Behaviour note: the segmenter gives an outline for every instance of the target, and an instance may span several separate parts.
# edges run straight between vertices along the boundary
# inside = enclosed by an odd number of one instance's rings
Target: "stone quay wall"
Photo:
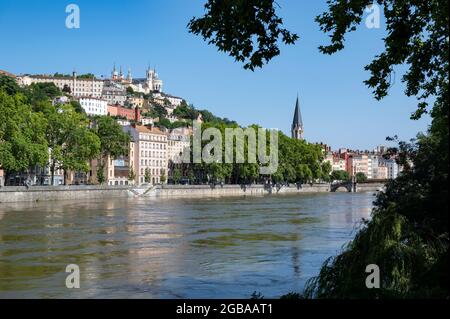
[[[28,188],[22,186],[18,187],[0,187],[0,203],[17,202],[55,201],[62,200],[94,199],[99,199],[99,200],[107,198],[124,197],[129,196],[129,187],[119,186],[32,186]]]
[[[291,184],[290,186],[272,187],[265,185],[217,185],[213,186],[209,185],[173,185],[141,186],[137,187],[129,186],[48,186],[32,186],[27,189],[26,187],[0,187],[0,203],[17,202],[28,202],[47,201],[70,200],[95,199],[100,200],[110,198],[143,197],[170,198],[190,198],[213,197],[242,196],[261,196],[271,194],[319,193],[323,193],[330,192],[330,184],[305,184],[298,186]],[[383,184],[367,183],[369,184],[357,184],[357,192],[377,192],[383,190]]]
[[[308,193],[329,192],[330,188],[329,184],[308,184],[300,187],[292,186],[288,187],[284,186],[279,188],[275,187],[270,187],[263,185],[217,185],[213,186],[209,185],[166,185],[158,186],[144,194],[141,196],[148,197],[160,197],[164,198],[173,197],[185,198],[190,197],[211,197],[234,196],[260,196],[268,194],[297,193]]]

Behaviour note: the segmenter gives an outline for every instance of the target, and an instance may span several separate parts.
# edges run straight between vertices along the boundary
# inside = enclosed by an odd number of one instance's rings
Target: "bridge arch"
[[[354,191],[354,187],[353,182],[349,181],[350,182],[343,182],[335,183],[331,185],[330,190],[332,192],[337,192],[338,190],[343,188],[346,189],[347,192],[352,192]]]

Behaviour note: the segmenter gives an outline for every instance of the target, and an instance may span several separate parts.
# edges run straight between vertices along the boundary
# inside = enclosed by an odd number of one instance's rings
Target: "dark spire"
[[[294,116],[293,120],[292,129],[299,128],[303,128],[303,125],[301,113],[299,103],[299,99],[297,95],[297,97]]]

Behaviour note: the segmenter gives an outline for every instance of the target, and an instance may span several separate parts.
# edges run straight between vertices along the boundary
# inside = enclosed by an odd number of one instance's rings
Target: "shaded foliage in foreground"
[[[410,67],[402,79],[406,84],[405,95],[416,96],[420,101],[417,110],[411,118],[416,119],[427,111],[428,97],[436,97],[431,113],[432,123],[427,135],[419,135],[415,144],[400,143],[397,153],[400,162],[407,170],[398,178],[388,183],[385,191],[377,196],[371,220],[365,221],[365,225],[341,254],[326,261],[318,276],[308,282],[305,291],[305,297],[313,298],[449,298],[448,281],[449,258],[448,207],[448,106],[449,102],[448,95],[448,25],[449,21],[448,1],[420,1],[378,0],[378,4],[384,5],[388,35],[385,41],[386,50],[365,68],[373,75],[365,84],[374,89],[375,98],[380,99],[387,95],[389,90],[389,78],[394,66],[406,63]],[[329,11],[316,19],[324,31],[333,33],[331,45],[320,49],[330,54],[342,49],[345,33],[353,30],[361,21],[361,14],[369,1],[355,1],[331,0],[329,4]],[[381,289],[368,289],[365,283],[367,274],[365,270],[368,264],[377,264],[380,269]]]

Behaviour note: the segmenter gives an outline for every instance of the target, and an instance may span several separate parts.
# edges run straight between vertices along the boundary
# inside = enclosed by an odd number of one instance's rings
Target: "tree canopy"
[[[346,171],[340,170],[336,170],[338,171],[333,171],[331,174],[331,180],[334,181],[348,181],[351,179],[349,173]]]
[[[383,8],[386,21],[387,36],[384,40],[385,48],[384,52],[378,54],[372,62],[364,68],[372,73],[370,78],[364,82],[368,87],[372,88],[375,98],[379,100],[388,95],[391,84],[391,78],[396,66],[406,64],[408,68],[402,79],[406,86],[405,95],[410,96],[416,96],[420,100],[417,111],[411,116],[416,119],[427,111],[428,98],[444,94],[448,85],[448,67],[449,59],[448,52],[449,18],[448,14],[449,2],[445,0],[424,1],[410,0],[378,0],[375,2]],[[344,48],[345,37],[347,33],[354,31],[361,23],[364,10],[375,1],[369,0],[329,0],[328,5],[328,11],[317,17],[316,21],[320,24],[321,30],[330,34],[331,44],[320,46],[320,51],[326,54],[332,54]]]
[[[55,171],[61,168],[66,174],[68,170],[88,172],[89,168],[88,161],[97,157],[101,151],[112,153],[118,152],[115,143],[120,143],[125,140],[116,139],[117,127],[111,124],[109,120],[105,120],[100,131],[91,130],[87,117],[78,102],[71,101],[67,104],[52,105],[50,100],[63,94],[53,83],[39,83],[23,88],[16,85],[14,79],[4,76],[0,76],[0,166],[5,170],[7,175],[14,172],[27,172],[36,165],[42,167],[49,165],[51,173],[52,185]],[[106,141],[105,134],[106,129],[112,130],[107,133],[111,140]]]
[[[292,33],[283,27],[283,21],[276,13],[275,0],[235,0],[231,1],[215,0],[208,0],[205,6],[205,15],[200,18],[192,18],[188,25],[189,31],[194,34],[202,36],[208,43],[216,46],[219,51],[227,52],[231,56],[237,61],[244,63],[244,68],[252,70],[262,66],[281,53],[277,43],[280,41],[288,45],[294,44],[298,38],[297,34]]]
[[[380,54],[365,68],[371,72],[371,78],[364,83],[374,90],[374,97],[379,100],[389,93],[389,78],[396,65],[406,64],[407,70],[402,80],[406,83],[405,95],[418,97],[418,108],[411,118],[416,119],[426,112],[429,98],[434,98],[434,103],[430,112],[432,123],[427,134],[421,134],[411,143],[402,142],[397,150],[398,162],[407,168],[397,179],[389,181],[385,191],[378,195],[370,222],[366,220],[354,240],[347,245],[341,254],[330,258],[324,264],[319,275],[308,282],[305,291],[305,297],[330,298],[449,298],[448,277],[449,258],[448,207],[448,137],[448,86],[449,20],[448,1],[378,0],[378,4],[383,6],[388,34],[385,40],[385,51]],[[359,25],[363,11],[372,1],[348,0],[330,0],[328,11],[317,18],[324,32],[331,32],[331,44],[320,48],[323,53],[331,54],[343,48],[345,35]],[[370,264],[378,265],[382,274],[380,289],[367,289],[365,267]]]
[[[45,131],[47,124],[47,120],[42,114],[33,112],[32,107],[26,103],[25,96],[18,94],[10,95],[5,92],[14,93],[14,90],[6,90],[0,89],[0,165],[6,171],[19,171],[28,169],[31,166],[36,164],[45,165],[48,158],[48,149],[45,135]]]
[[[234,137],[233,147],[232,151],[233,157],[233,163],[227,163],[225,144],[226,138],[225,133],[227,129],[241,129],[244,133],[247,128],[240,127],[236,124],[229,124],[215,121],[213,122],[205,122],[201,128],[202,132],[211,128],[216,128],[221,132],[222,147],[219,151],[221,157],[217,162],[207,163],[193,163],[192,156],[189,164],[183,164],[182,167],[183,176],[188,177],[194,183],[221,182],[236,184],[251,184],[259,182],[293,183],[302,182],[304,183],[328,179],[331,168],[323,164],[324,154],[321,146],[290,138],[285,135],[281,132],[278,132],[278,169],[273,175],[264,175],[260,173],[260,167],[264,165],[258,160],[252,160],[256,157],[255,150],[249,147],[249,137],[239,135]],[[256,149],[259,149],[258,126],[254,125],[247,127],[255,133]],[[201,142],[203,151],[211,141],[205,140]],[[237,161],[237,155],[242,156],[242,161]],[[266,135],[267,148],[269,144],[269,137]],[[242,147],[238,147],[238,142],[242,143]],[[191,140],[191,150],[193,148]],[[268,134],[267,130],[264,131]]]
[[[48,104],[42,110],[48,122],[46,129],[46,137],[48,145],[50,149],[50,166],[52,185],[53,182],[55,170],[62,169],[65,174],[70,170],[87,172],[89,169],[88,161],[94,159],[99,155],[101,146],[99,137],[88,126],[88,121],[85,115],[77,112],[74,109],[70,104],[54,106]]]
[[[115,158],[128,155],[129,148],[130,138],[129,134],[125,133],[120,125],[112,118],[108,116],[98,116],[94,118],[94,122],[93,126],[96,134],[100,140],[100,146],[102,158],[110,157]]]

